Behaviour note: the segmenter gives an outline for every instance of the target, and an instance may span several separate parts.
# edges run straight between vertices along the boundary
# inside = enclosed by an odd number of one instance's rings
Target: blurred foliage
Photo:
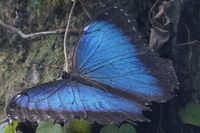
[[[51,6],[51,8],[47,8],[50,10],[52,8],[61,6],[63,3],[67,4],[69,0],[30,0],[28,5],[29,7],[28,6],[29,11],[32,15],[41,16],[47,7],[47,6]]]
[[[44,121],[42,122],[38,125],[38,126],[36,130],[36,133],[64,133],[62,131],[62,127],[58,124],[56,124],[52,121]]]
[[[111,125],[107,125],[102,128],[100,132],[101,133],[120,133],[120,131],[119,127],[113,124],[109,124]]]
[[[36,130],[36,133],[92,133],[92,130],[91,123],[88,122],[84,120],[74,120],[68,124],[67,122],[62,128],[59,124],[57,124],[52,121],[44,121],[39,124]]]
[[[200,104],[194,103],[188,103],[186,106],[186,108],[181,110],[178,112],[181,119],[184,124],[189,124],[193,125],[198,126],[200,127]]]
[[[49,0],[30,0],[30,3],[28,8],[30,13],[33,15],[35,15],[40,16],[44,8],[48,1]]]
[[[29,24],[29,29],[28,27],[29,32],[35,32],[50,29],[56,29],[60,27],[62,27],[66,25],[66,21],[65,21],[67,16],[69,16],[65,14],[68,13],[72,2],[69,0],[29,0],[27,3],[27,14],[29,14],[29,15],[27,22],[28,26]]]
[[[62,125],[56,123],[52,120],[48,120],[50,121],[44,121],[40,122],[36,129],[36,133],[96,133],[97,131],[97,130],[92,128],[92,123],[85,120],[74,120],[68,123],[64,124],[64,126],[60,126]],[[118,125],[111,124],[105,125],[102,129],[101,127],[100,133],[137,133],[135,128],[130,124],[124,123],[126,124],[122,124],[121,127],[116,126]],[[14,133],[17,125],[11,126],[13,125],[9,125],[7,128],[9,129],[7,130],[12,132],[4,132],[7,133]]]
[[[6,133],[15,133],[15,129],[17,128],[18,124],[18,122],[14,121],[5,127],[3,132]]]
[[[83,120],[73,120],[68,126],[68,133],[91,133],[92,132],[92,128],[91,124],[93,123]]]
[[[124,123],[126,124],[122,124],[120,128],[118,126],[111,124],[105,126],[101,129],[100,133],[137,133],[135,128],[130,124]]]
[[[130,124],[124,123],[126,124],[121,125],[120,129],[120,133],[137,133],[135,128]]]

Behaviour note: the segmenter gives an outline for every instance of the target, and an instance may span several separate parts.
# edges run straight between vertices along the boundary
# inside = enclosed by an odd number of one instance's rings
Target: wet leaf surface
[[[193,125],[198,126],[200,127],[200,104],[192,103],[190,103],[186,105],[186,108],[179,111],[179,115],[181,119],[184,124],[189,124]]]

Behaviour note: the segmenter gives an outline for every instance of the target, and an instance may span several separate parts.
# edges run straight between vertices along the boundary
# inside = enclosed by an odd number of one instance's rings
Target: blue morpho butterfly
[[[147,120],[142,114],[143,110],[150,110],[146,105],[153,101],[159,102],[163,102],[173,97],[173,89],[177,87],[177,79],[173,68],[171,62],[157,57],[154,52],[144,47],[142,42],[138,36],[138,33],[128,18],[126,13],[116,7],[115,7],[101,14],[85,28],[76,48],[74,53],[73,62],[73,69],[71,73],[67,74],[68,79],[59,80],[46,83],[35,86],[16,95],[10,102],[7,107],[7,115],[12,119],[18,120],[23,122],[27,120],[32,122],[51,118],[62,122],[69,121],[75,118],[93,121],[101,124],[110,123],[117,123],[125,121],[133,122],[134,121],[143,121]]]

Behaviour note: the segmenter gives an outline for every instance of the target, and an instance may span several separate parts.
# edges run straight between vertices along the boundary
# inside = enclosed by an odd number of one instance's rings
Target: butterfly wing
[[[45,120],[49,118],[55,119],[57,121],[69,121],[75,118],[84,119],[92,121],[96,121],[98,123],[103,124],[112,122],[116,123],[129,120],[131,121],[140,120],[145,120],[142,116],[142,111],[146,108],[139,104],[101,90],[97,88],[91,87],[75,82],[68,82],[64,80],[54,81],[36,86],[19,94],[11,100],[7,108],[7,113],[11,118],[16,119],[20,121],[24,121],[27,120],[32,121]]]
[[[126,16],[128,15],[122,10],[115,7],[99,17],[85,28],[77,47],[75,52],[74,61],[73,68],[74,66],[74,72],[82,76],[99,82],[110,86],[114,89],[126,92],[132,95],[141,101],[149,102],[153,101],[162,102],[172,97],[171,93],[177,85],[177,79],[173,68],[171,62],[160,58],[156,56],[153,52],[148,50],[143,47],[143,43],[139,40],[138,34],[133,25],[131,25],[131,21]]]

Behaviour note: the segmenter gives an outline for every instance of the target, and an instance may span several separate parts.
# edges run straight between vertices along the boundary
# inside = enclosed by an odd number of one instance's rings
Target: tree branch
[[[29,38],[33,38],[40,35],[47,35],[58,34],[66,32],[65,31],[65,29],[58,29],[50,31],[36,32],[37,33],[26,34],[24,33],[20,30],[10,25],[6,24],[1,20],[0,21],[0,26],[1,26],[13,32],[14,33],[18,34],[19,36],[25,39]]]
[[[70,70],[69,71],[70,67],[68,62],[68,58],[69,59],[67,55],[66,42],[67,37],[70,23],[73,12],[76,2],[76,0],[73,0],[73,4],[71,9],[69,15],[67,22],[67,24],[64,37],[64,55],[65,59],[64,72],[65,70],[68,74]]]

